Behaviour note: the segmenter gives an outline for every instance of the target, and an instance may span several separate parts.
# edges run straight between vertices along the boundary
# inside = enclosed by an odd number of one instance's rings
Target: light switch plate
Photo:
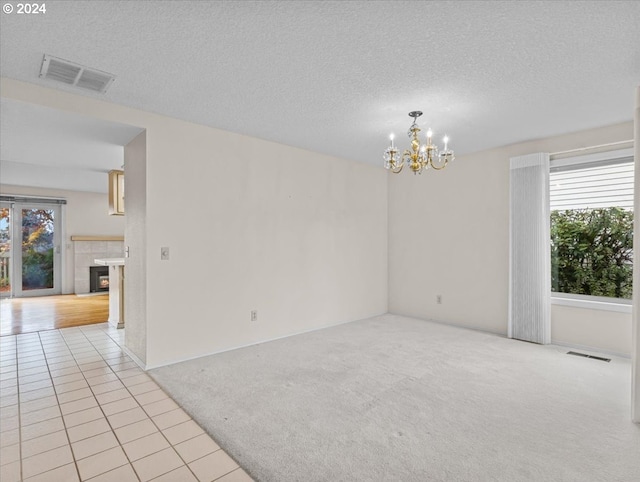
[[[161,260],[169,260],[169,247],[161,247]]]

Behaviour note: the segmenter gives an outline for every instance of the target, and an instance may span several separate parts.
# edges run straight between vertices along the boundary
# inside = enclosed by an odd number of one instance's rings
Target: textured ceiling
[[[393,131],[402,139],[409,125],[408,111],[423,110],[422,126],[431,126],[438,137],[447,132],[458,155],[511,143],[632,120],[634,87],[640,83],[640,1],[554,1],[436,2],[378,1],[48,1],[46,15],[1,15],[1,75],[13,78],[307,149],[380,165],[388,134]],[[115,82],[105,95],[87,93],[37,78],[44,52],[117,75]]]

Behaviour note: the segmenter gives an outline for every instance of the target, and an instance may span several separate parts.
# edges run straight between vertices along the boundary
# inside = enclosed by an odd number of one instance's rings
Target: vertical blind
[[[550,343],[551,334],[550,305],[551,280],[549,243],[550,237],[549,184],[549,154],[538,153],[510,159],[510,254],[509,277],[509,304],[508,337],[543,344]]]
[[[23,196],[7,195],[0,195],[0,202],[9,202],[18,203],[33,204],[37,203],[42,204],[54,204],[63,205],[68,203],[65,199],[56,198],[34,197]]]

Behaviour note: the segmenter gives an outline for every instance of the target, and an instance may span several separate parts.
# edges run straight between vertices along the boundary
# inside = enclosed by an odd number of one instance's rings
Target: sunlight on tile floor
[[[2,482],[33,481],[48,481],[55,482],[89,480],[97,482],[160,481],[188,482],[196,481],[244,482],[252,480],[218,445],[121,350],[124,330],[116,330],[105,323],[79,327],[0,337],[0,478]]]

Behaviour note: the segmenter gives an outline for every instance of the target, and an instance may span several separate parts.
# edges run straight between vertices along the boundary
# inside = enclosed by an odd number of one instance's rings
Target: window
[[[633,158],[627,149],[616,153],[603,153],[577,158],[556,160],[551,162],[550,183],[551,238],[551,277],[552,292],[570,295],[576,298],[587,296],[592,300],[613,301],[630,300],[632,295],[633,196],[634,174]]]

